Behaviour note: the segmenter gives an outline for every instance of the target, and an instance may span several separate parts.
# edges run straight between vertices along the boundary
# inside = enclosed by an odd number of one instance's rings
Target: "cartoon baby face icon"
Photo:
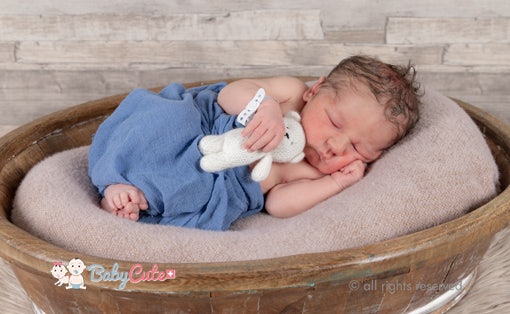
[[[85,271],[86,267],[84,263],[80,258],[74,258],[69,261],[68,266],[64,266],[62,262],[54,262],[51,270],[51,274],[59,280],[54,285],[62,286],[63,284],[67,284],[66,289],[86,289],[86,288],[82,274]]]
[[[68,271],[66,267],[61,263],[63,262],[54,262],[51,270],[51,274],[58,280],[55,284],[56,285],[61,286],[64,284],[68,284],[69,282],[69,275],[66,275]]]
[[[82,274],[86,267],[84,263],[81,259],[77,258],[74,258],[69,261],[69,263],[67,267],[70,273],[69,284],[66,288],[67,289],[86,289],[86,288]]]

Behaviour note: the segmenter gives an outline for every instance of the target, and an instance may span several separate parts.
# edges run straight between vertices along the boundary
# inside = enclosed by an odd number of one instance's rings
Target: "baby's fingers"
[[[349,164],[342,169],[341,168],[341,172],[345,174],[358,175],[363,176],[364,173],[366,168],[366,163],[363,162],[359,160],[357,160]]]
[[[241,134],[241,135],[245,137],[245,140],[243,144],[244,148],[250,151],[254,151],[258,149],[261,145],[260,141],[267,140],[268,134],[267,136],[268,130],[267,126],[264,125],[261,120],[255,118],[245,127]],[[265,135],[266,139],[263,139]],[[262,145],[266,144],[262,142]],[[256,145],[254,144],[259,143]]]
[[[255,120],[249,121],[251,122],[247,124],[242,131],[241,134],[244,137],[250,137],[255,130],[261,125],[261,122],[254,119]]]
[[[267,145],[267,143],[271,141],[274,136],[269,130],[260,127],[256,129],[248,136],[243,144],[244,148],[250,151],[255,151],[260,149],[266,145]]]
[[[274,134],[270,132],[266,132],[259,140],[252,145],[248,149],[252,151],[261,150],[264,152],[269,152],[273,150],[279,145],[280,141]]]

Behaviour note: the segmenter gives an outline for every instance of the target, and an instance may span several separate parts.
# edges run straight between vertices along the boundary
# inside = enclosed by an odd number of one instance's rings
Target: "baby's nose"
[[[343,155],[346,151],[348,146],[349,140],[345,137],[331,137],[326,143],[327,151],[329,151],[332,156],[337,155]]]
[[[334,156],[334,153],[329,149],[325,149],[327,150],[321,150],[319,153],[321,160],[327,160]]]

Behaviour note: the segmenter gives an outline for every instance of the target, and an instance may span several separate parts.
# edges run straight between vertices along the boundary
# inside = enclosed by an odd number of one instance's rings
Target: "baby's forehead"
[[[338,92],[347,91],[355,92],[360,94],[364,94],[370,97],[376,97],[368,82],[360,78],[343,76],[340,76],[335,79],[334,83],[327,85]]]
[[[354,101],[356,104],[365,106],[367,104],[374,107],[372,109],[375,111],[382,111],[385,107],[385,103],[376,97],[366,84],[360,83],[356,85],[349,85],[342,87],[334,88],[332,87],[327,90],[335,100],[336,104],[341,106],[347,102]]]

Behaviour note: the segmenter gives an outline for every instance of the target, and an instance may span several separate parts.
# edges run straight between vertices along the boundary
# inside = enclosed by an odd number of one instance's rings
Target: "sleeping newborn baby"
[[[275,217],[291,217],[340,192],[362,178],[367,164],[376,160],[384,151],[406,135],[418,119],[418,97],[414,68],[386,64],[370,57],[354,56],[339,63],[326,77],[322,77],[309,86],[297,78],[283,77],[238,80],[228,84],[220,83],[185,89],[181,84],[171,84],[158,94],[138,89],[129,94],[110,117],[105,120],[95,134],[89,154],[89,175],[103,197],[101,207],[117,216],[144,222],[214,230],[227,230],[235,220],[266,210]],[[241,133],[245,138],[242,147],[248,151],[272,152],[286,135],[283,117],[290,110],[300,114],[306,141],[304,149],[305,159],[297,163],[273,163],[267,178],[260,182],[252,180],[250,173],[257,162],[212,173],[201,169],[199,142],[204,136],[222,134],[234,128],[245,126]]]

